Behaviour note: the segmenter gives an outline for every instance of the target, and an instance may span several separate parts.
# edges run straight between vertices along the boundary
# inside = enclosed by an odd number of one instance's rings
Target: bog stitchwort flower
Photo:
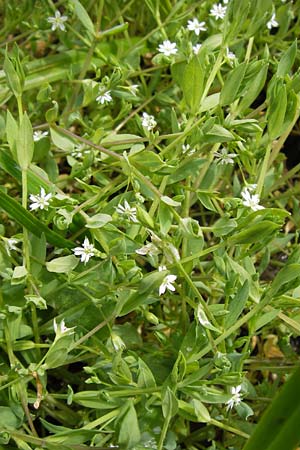
[[[30,210],[34,210],[39,209],[43,210],[43,209],[47,210],[49,205],[50,205],[50,201],[52,197],[52,193],[46,194],[44,188],[41,188],[40,193],[40,195],[35,195],[31,194],[29,198],[31,202],[32,202],[30,206]]]
[[[237,385],[239,386],[233,387],[231,389],[231,393],[232,395],[230,399],[226,402],[227,408],[227,410],[229,410],[233,408],[234,406],[238,406],[241,403],[242,399],[242,394],[240,394],[241,389],[241,385]]]
[[[227,7],[222,5],[223,4],[219,3],[213,5],[210,11],[210,15],[214,17],[216,20],[220,19],[224,19],[224,18],[226,14]]]
[[[136,209],[135,207],[131,207],[127,201],[125,199],[124,204],[124,206],[120,204],[116,207],[116,211],[118,214],[127,216],[132,222],[137,223],[138,223],[138,221],[136,215]]]
[[[142,125],[145,128],[149,131],[156,127],[157,123],[153,115],[150,115],[145,112],[143,112]]]
[[[152,256],[157,255],[161,252],[160,251],[151,241],[150,243],[148,243],[143,246],[135,251],[137,254],[142,255],[147,255]]]
[[[95,248],[93,244],[90,244],[89,240],[86,236],[83,243],[84,244],[80,247],[75,247],[73,250],[75,256],[80,256],[80,260],[86,264],[89,260],[89,259],[95,255]]]
[[[277,21],[276,22],[276,17],[275,13],[273,13],[270,20],[267,23],[267,27],[270,31],[273,27],[278,27],[279,25]]]
[[[206,31],[207,29],[205,25],[205,22],[199,22],[197,18],[192,19],[194,20],[189,20],[187,25],[187,29],[191,31],[194,31],[197,36],[199,35],[201,31]]]
[[[56,10],[55,12],[55,16],[53,17],[48,17],[47,21],[52,24],[51,30],[54,31],[58,28],[62,31],[65,31],[65,26],[64,22],[67,21],[68,17],[69,16],[62,16],[59,10]]]
[[[202,46],[202,44],[198,43],[199,44],[194,44],[196,45],[192,46],[193,52],[195,55],[199,55],[198,54]]]
[[[38,130],[33,132],[33,138],[34,142],[38,142],[40,140],[48,136],[48,131],[44,131],[44,132],[40,130]]]
[[[74,327],[70,328],[65,327],[65,323],[64,319],[61,321],[59,325],[57,323],[55,318],[54,317],[53,324],[53,328],[57,338],[58,337],[61,336],[60,335],[68,333],[69,334],[73,334],[74,332]]]
[[[159,295],[161,295],[165,293],[167,289],[170,291],[174,292],[175,290],[174,283],[178,276],[170,274],[165,276],[159,288]],[[167,266],[159,266],[158,269],[159,271],[163,271],[167,270],[166,267]]]
[[[158,51],[166,56],[168,56],[175,55],[178,51],[176,44],[177,43],[174,43],[169,40],[164,40],[163,43],[158,46]]]
[[[254,211],[257,211],[263,209],[265,208],[259,204],[260,200],[260,199],[258,194],[251,194],[250,192],[246,187],[242,192],[241,194],[243,198],[243,200],[242,202],[244,206],[249,207]]]
[[[99,91],[99,95],[96,97],[96,101],[99,103],[103,105],[103,104],[110,103],[112,100],[111,92],[112,91],[108,90],[104,92]]]
[[[234,164],[234,159],[232,159],[238,156],[234,153],[228,153],[228,151],[226,148],[222,148],[221,150],[214,153],[215,157],[215,161],[219,164],[223,165],[226,164]]]

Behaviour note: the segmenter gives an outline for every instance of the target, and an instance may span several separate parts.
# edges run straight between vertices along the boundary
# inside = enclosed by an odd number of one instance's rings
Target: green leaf
[[[232,133],[225,128],[220,125],[216,124],[210,129],[211,130],[207,133],[202,137],[201,136],[201,141],[205,143],[218,143],[229,142],[235,139]]]
[[[0,406],[0,421],[1,427],[13,430],[17,429],[21,424],[21,420],[13,413],[12,408],[5,406]]]
[[[84,8],[79,0],[71,0],[72,5],[73,3],[75,13],[80,21],[88,32],[93,36],[95,35],[95,32],[93,23],[88,14],[85,8]]]
[[[17,122],[16,121],[12,115],[9,110],[7,110],[6,129],[6,134],[8,143],[12,154],[15,161],[18,161],[17,156],[16,143],[16,139],[19,133],[18,126]],[[3,153],[5,152],[1,152],[1,154]]]
[[[247,109],[254,101],[257,98],[264,86],[266,81],[268,70],[268,63],[265,61],[256,61],[251,64],[251,75],[247,81],[246,88],[244,89],[243,96],[239,104],[237,114],[235,115],[239,115]]]
[[[17,145],[17,158],[20,166],[22,170],[27,169],[31,162],[33,157],[34,149],[33,132],[31,123],[26,112],[25,112],[21,121],[18,134],[16,145]]]
[[[193,113],[199,112],[201,98],[202,96],[204,85],[204,77],[203,64],[200,63],[199,57],[195,56],[191,60],[186,66],[184,70],[182,84],[182,89],[185,100],[187,104],[191,109]]]
[[[60,131],[53,128],[50,128],[50,130],[51,138],[55,146],[62,150],[69,152],[73,151],[74,149],[75,144],[73,140],[69,137],[62,133]]]
[[[269,291],[267,295],[273,296],[278,296],[283,294],[289,290],[295,288],[300,285],[300,264],[293,263],[287,265],[280,270],[276,276],[272,283]]]
[[[9,57],[7,51],[5,51],[5,56],[4,63],[3,67],[7,81],[8,84],[11,90],[16,97],[20,97],[22,94],[22,82],[13,63],[13,59]]]
[[[288,379],[275,398],[265,412],[255,429],[249,440],[243,448],[243,450],[294,450],[299,443],[300,439],[300,385],[299,381],[300,377],[300,368],[298,368]]]
[[[175,395],[168,385],[165,391],[162,396],[162,410],[164,418],[170,418],[174,416],[177,413],[178,409],[178,401]]]
[[[56,258],[46,263],[46,267],[49,272],[62,273],[68,273],[75,269],[79,262],[79,259],[72,255]]]
[[[235,68],[228,74],[221,92],[220,99],[220,105],[222,106],[229,105],[237,99],[240,87],[245,75],[247,64],[245,61]]]
[[[277,67],[276,75],[279,77],[283,77],[289,73],[295,61],[297,50],[297,39],[295,39],[295,40],[282,56]]]
[[[275,232],[280,229],[280,225],[277,224],[268,220],[259,223],[248,227],[247,229],[235,234],[228,238],[228,244],[246,244],[257,243],[257,237],[259,236],[260,241],[262,241],[270,236]]]
[[[125,412],[119,420],[120,422],[120,426],[118,438],[118,443],[125,447],[126,449],[130,449],[139,443],[141,437],[139,427],[138,420],[134,405],[133,400],[128,400],[128,407]]]
[[[275,139],[280,135],[281,131],[284,121],[287,105],[287,95],[286,86],[283,80],[276,78],[270,90],[269,99],[269,105],[267,113],[267,118],[268,132],[271,140]]]
[[[241,287],[240,287],[235,296],[232,300],[230,300],[229,306],[228,308],[229,314],[226,316],[224,324],[225,328],[229,328],[230,327],[236,322],[243,310],[249,297],[249,283],[247,279]]]
[[[156,384],[155,379],[150,369],[146,363],[140,358],[138,360],[138,378],[137,383],[139,387],[145,387],[147,388],[156,387]]]
[[[108,223],[112,221],[112,217],[111,216],[107,214],[102,214],[100,213],[88,218],[87,221],[86,227],[89,228],[101,228],[107,224]]]
[[[132,164],[138,168],[144,169],[150,171],[150,172],[154,172],[158,171],[166,165],[159,155],[151,151],[147,150],[145,150],[129,156],[129,160]]]

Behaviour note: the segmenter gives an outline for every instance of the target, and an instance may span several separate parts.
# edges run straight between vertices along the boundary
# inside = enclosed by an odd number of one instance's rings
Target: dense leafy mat
[[[261,0],[194,1],[190,0],[70,0],[2,1],[0,109],[0,271],[1,277],[0,346],[0,448],[29,450],[45,448],[53,450],[113,447],[122,448],[242,450],[268,404],[299,362],[300,302],[300,250],[298,242],[300,160],[286,165],[286,155],[299,137],[300,70],[296,37],[299,33],[299,1]],[[257,448],[263,436],[271,437],[275,419],[283,431],[277,443],[294,446],[298,406],[295,376],[286,385],[284,401],[279,399],[247,448]],[[266,438],[262,448],[278,449]],[[289,411],[284,419],[278,412]]]

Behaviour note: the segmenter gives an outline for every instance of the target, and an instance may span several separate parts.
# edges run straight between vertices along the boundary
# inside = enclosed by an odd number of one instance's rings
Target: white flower
[[[11,256],[11,251],[16,251],[20,250],[15,246],[20,242],[18,239],[10,238],[7,239],[3,237],[4,241],[4,245],[8,255]]]
[[[232,52],[228,49],[230,48],[226,48],[226,55],[229,60],[233,60],[236,59],[236,55]]]
[[[33,195],[31,194],[29,198],[32,203],[30,206],[30,210],[34,210],[39,209],[43,210],[43,209],[47,210],[49,205],[50,205],[50,201],[52,197],[52,193],[46,194],[44,188],[41,188],[40,195]]]
[[[275,13],[273,13],[270,20],[267,23],[267,27],[270,31],[273,27],[278,27],[279,25],[277,21],[276,22],[276,18]]]
[[[52,24],[51,30],[54,31],[58,28],[62,31],[65,31],[65,26],[64,22],[67,21],[68,17],[69,16],[62,16],[60,12],[61,11],[56,10],[55,12],[55,16],[53,17],[48,17],[47,21]]]
[[[168,40],[164,40],[163,43],[158,46],[158,51],[166,56],[176,55],[174,54],[176,54],[178,50],[176,44],[177,43],[173,43]]]
[[[232,395],[230,399],[226,402],[227,408],[227,410],[229,410],[236,406],[240,404],[242,400],[242,396],[240,393],[241,389],[241,385],[237,385],[239,386],[233,387],[231,389],[231,393]]]
[[[222,164],[220,165],[229,164],[234,164],[234,159],[232,159],[238,156],[234,153],[228,153],[228,151],[226,148],[222,148],[219,152],[216,152],[214,153],[217,164]]]
[[[175,291],[175,288],[173,284],[175,281],[177,277],[177,276],[170,274],[165,277],[162,283],[159,288],[159,295],[161,295],[165,293],[166,289],[167,289],[170,291]]]
[[[165,276],[159,288],[159,295],[161,295],[165,293],[167,289],[174,292],[175,290],[175,288],[173,284],[177,278],[177,276],[171,274]],[[159,272],[167,270],[166,266],[163,265],[158,267]]]
[[[197,18],[192,19],[194,20],[189,20],[187,25],[187,29],[191,31],[194,31],[197,36],[200,34],[200,31],[206,31],[206,29],[205,22],[199,22]]]
[[[73,250],[75,256],[80,256],[81,259],[80,260],[86,264],[89,260],[89,259],[95,255],[95,249],[94,245],[89,243],[89,240],[86,236],[85,238],[82,247],[75,247]]]
[[[71,156],[79,159],[84,157],[85,155],[86,154],[90,152],[90,150],[85,147],[87,146],[83,143],[82,143],[75,146],[73,151],[71,152]]]
[[[195,153],[196,151],[195,149],[191,149],[191,148],[189,144],[183,144],[182,146],[182,150],[183,154],[186,154],[190,156],[191,155]]]
[[[124,204],[124,206],[120,204],[116,207],[116,212],[119,214],[127,216],[132,222],[137,223],[138,223],[138,221],[136,215],[136,209],[135,207],[131,207],[127,201],[125,199]]]
[[[99,94],[96,98],[96,101],[101,104],[110,103],[112,100],[111,91],[109,90],[106,91],[101,93],[100,91]]]
[[[149,131],[156,127],[157,123],[153,115],[150,115],[145,112],[143,112],[142,126],[146,128]]]
[[[192,45],[193,53],[196,55],[198,55],[200,50],[202,46],[203,45],[199,43],[195,45],[193,47]]]
[[[33,132],[33,138],[34,142],[36,142],[42,139],[47,136],[48,136],[48,131],[44,131],[44,132],[40,130],[38,130]]]
[[[244,189],[241,194],[243,198],[243,200],[242,202],[244,206],[249,207],[254,211],[257,211],[263,209],[265,208],[259,204],[260,200],[259,195],[255,194],[251,195],[251,194],[248,189]]]
[[[248,185],[244,187],[243,190],[243,191],[247,190],[251,193],[255,192],[256,188],[257,188],[257,184],[246,184]]]
[[[74,331],[74,327],[72,328],[68,328],[65,326],[65,322],[64,319],[61,321],[59,325],[57,325],[56,320],[54,317],[53,324],[53,328],[56,335],[56,337],[58,337],[63,334],[70,332],[72,332],[68,334],[72,334]]]
[[[210,15],[212,15],[216,20],[220,19],[224,19],[224,18],[226,14],[227,7],[222,5],[221,3],[217,3],[219,4],[214,4],[210,11]]]
[[[146,244],[139,249],[138,248],[135,252],[140,255],[147,255],[151,256],[158,255],[160,252],[158,248],[152,243],[147,243],[149,244]]]
[[[139,85],[137,84],[133,84],[129,86],[128,85],[128,90],[134,95],[136,95],[139,88]]]

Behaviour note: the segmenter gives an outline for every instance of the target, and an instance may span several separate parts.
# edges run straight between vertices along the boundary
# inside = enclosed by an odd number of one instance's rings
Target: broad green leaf
[[[220,93],[218,92],[219,93],[212,94],[206,97],[203,101],[200,108],[200,112],[205,112],[210,110],[214,108],[219,104],[220,98]]]
[[[181,206],[181,203],[176,201],[175,201],[169,197],[167,196],[162,196],[160,199],[161,201],[167,205],[175,207]]]
[[[276,309],[272,309],[272,310],[265,313],[261,315],[254,320],[254,324],[253,333],[267,324],[276,318],[280,312],[280,310]]]
[[[138,420],[134,405],[133,400],[128,400],[128,407],[123,415],[118,419],[120,423],[119,428],[118,443],[125,447],[129,449],[133,447],[140,442],[140,433]]]
[[[198,57],[196,56],[191,59],[191,60],[186,66],[184,70],[182,84],[182,89],[186,103],[191,109],[193,113],[199,112],[201,98],[202,96],[204,84],[204,75],[203,66]]]
[[[3,67],[7,81],[8,84],[11,90],[16,97],[20,97],[22,95],[23,85],[22,87],[22,82],[13,63],[13,59],[8,55],[7,51],[5,51],[5,56],[4,63]]]
[[[210,129],[211,130],[207,133],[203,135],[205,136],[201,137],[201,141],[204,143],[219,143],[228,142],[234,140],[234,137],[232,133],[225,128],[220,125],[216,124]]]
[[[268,220],[266,220],[257,224],[249,226],[248,228],[228,238],[228,244],[246,244],[257,243],[257,239],[259,235],[260,242],[262,241],[270,236],[280,229],[280,225],[277,224]]]
[[[2,427],[9,430],[15,430],[21,426],[22,420],[14,414],[12,408],[11,408],[7,406],[0,406],[0,421],[1,427]]]
[[[168,385],[165,390],[162,394],[162,410],[164,418],[170,418],[174,416],[177,413],[178,409],[178,401],[175,395]]]
[[[156,384],[155,379],[150,369],[146,363],[140,358],[138,360],[138,376],[137,383],[139,387],[145,387],[147,388],[156,387]]]
[[[282,79],[275,79],[274,83],[271,90],[269,97],[269,104],[267,114],[268,121],[267,122],[269,136],[271,140],[275,139],[280,135],[281,131],[284,121],[287,105],[287,97],[286,86]]]
[[[103,214],[99,213],[87,219],[86,227],[89,228],[101,228],[107,224],[108,223],[112,221],[112,217],[111,216],[107,214]]]
[[[151,151],[145,150],[132,155],[130,155],[128,159],[134,165],[138,168],[139,168],[150,171],[151,172],[156,172],[160,170],[162,168],[166,166],[166,165],[159,155]]]
[[[245,61],[232,70],[228,74],[221,92],[220,99],[220,105],[222,106],[229,105],[237,99],[240,87],[245,75],[247,64]]]
[[[60,149],[65,151],[70,152],[75,149],[74,148],[75,144],[73,140],[69,137],[62,133],[58,130],[53,128],[50,128],[51,138],[55,146],[56,146]]]
[[[300,377],[300,368],[297,368],[293,374],[288,379],[275,398],[265,412],[255,429],[249,440],[243,448],[243,450],[295,450],[300,440],[300,385],[299,381]]]
[[[71,4],[73,4],[75,13],[87,31],[93,36],[95,35],[95,32],[93,23],[88,14],[85,8],[84,8],[79,0],[71,0]]]
[[[26,112],[25,112],[22,118],[20,125],[17,139],[16,144],[16,149],[18,161],[20,166],[22,170],[27,169],[31,162],[32,161],[34,149],[33,132],[31,123]]]
[[[80,260],[73,255],[69,255],[62,257],[56,258],[46,263],[46,267],[49,272],[62,273],[68,273],[72,271],[72,270],[76,268]]]
[[[276,75],[279,77],[283,77],[289,73],[294,63],[296,57],[297,49],[297,38],[283,54],[281,58],[277,67]]]

